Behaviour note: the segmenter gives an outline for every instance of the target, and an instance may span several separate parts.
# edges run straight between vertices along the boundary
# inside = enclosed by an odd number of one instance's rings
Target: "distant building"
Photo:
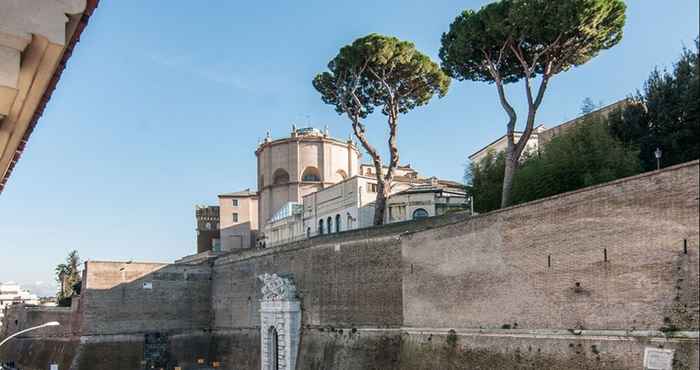
[[[41,303],[39,297],[31,293],[27,290],[21,289],[20,285],[12,282],[8,282],[4,283],[0,283],[0,325],[1,327],[4,314],[5,308],[14,304],[21,304],[38,305]]]
[[[289,137],[274,140],[267,136],[256,149],[258,191],[246,190],[218,195],[220,249],[205,249],[198,244],[198,254],[210,250],[224,252],[255,247],[269,247],[318,235],[333,233],[372,226],[377,190],[376,169],[374,165],[360,163],[361,155],[354,142],[330,137],[327,129],[323,131],[313,128],[293,128]],[[467,199],[463,188],[459,183],[423,177],[408,164],[395,167],[387,204],[386,223],[410,220],[416,218],[441,215],[452,209],[466,209]],[[386,173],[388,167],[382,166],[381,173]],[[204,255],[188,258],[202,259]]]
[[[221,250],[220,235],[219,227],[220,223],[220,217],[219,206],[196,206],[195,211],[197,226],[197,253],[212,251],[216,252]]]
[[[314,128],[299,128],[293,127],[289,137],[273,140],[268,136],[258,147],[256,151],[257,162],[259,205],[259,220],[263,224],[288,203],[292,202],[301,203],[304,196],[315,192],[358,174],[361,154],[352,141],[333,138],[329,136],[328,130],[321,131]]]
[[[221,251],[228,251],[253,247],[255,245],[258,231],[258,194],[250,189],[246,189],[238,192],[218,194],[219,206],[219,210],[221,246]]]
[[[454,211],[466,210],[469,205],[469,200],[463,185],[452,181],[440,180],[432,178],[422,184],[415,185],[407,189],[399,192],[391,196],[387,203],[387,223],[406,221],[430,217],[439,216]]]
[[[616,102],[598,109],[592,112],[580,116],[549,129],[541,124],[535,127],[527,143],[523,154],[535,154],[542,147],[554,137],[584,122],[588,119],[597,115],[606,117],[613,112],[630,104],[630,99],[623,99]],[[477,163],[484,159],[488,153],[497,154],[506,150],[507,146],[507,137],[504,135],[491,143],[475,152],[468,157],[472,163]],[[519,131],[514,133],[516,143],[523,134]]]
[[[503,135],[491,143],[475,152],[468,157],[472,163],[477,163],[484,159],[489,153],[497,154],[501,152],[505,152],[507,148],[507,135]],[[547,129],[543,125],[539,125],[534,128],[532,133],[526,144],[523,154],[530,154],[537,153],[539,146],[539,135]],[[514,138],[516,143],[521,139],[523,133],[517,130],[514,134]]]
[[[265,246],[269,247],[318,235],[329,234],[361,228],[369,227],[373,225],[377,187],[377,182],[375,176],[359,175],[305,196],[302,203],[290,203],[274,216],[263,228]],[[399,222],[445,214],[451,210],[462,210],[467,208],[467,198],[463,186],[456,182],[420,177],[416,171],[407,166],[402,166],[397,172],[387,200],[387,211],[385,215],[385,223]],[[362,165],[363,173],[374,171],[374,166]]]

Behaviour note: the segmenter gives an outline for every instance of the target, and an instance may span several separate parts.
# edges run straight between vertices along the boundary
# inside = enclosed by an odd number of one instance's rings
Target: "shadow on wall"
[[[251,230],[251,222],[246,222],[220,229],[221,245],[221,251],[232,251],[251,248],[255,246],[257,230]]]
[[[211,272],[208,265],[174,265],[154,263],[108,262],[87,261],[85,265],[83,293],[71,309],[35,307],[13,308],[11,333],[31,326],[38,321],[53,320],[61,322],[62,326],[44,331],[35,331],[14,339],[0,349],[0,363],[12,361],[21,369],[45,369],[47,363],[57,363],[61,369],[75,368],[70,364],[77,364],[77,370],[94,369],[97,363],[100,369],[137,369],[154,367],[195,366],[200,360],[207,365],[214,361],[209,358],[210,342],[210,296]]]

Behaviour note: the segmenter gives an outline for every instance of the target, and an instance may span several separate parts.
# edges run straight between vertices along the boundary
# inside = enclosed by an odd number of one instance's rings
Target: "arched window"
[[[273,177],[273,184],[284,184],[288,183],[290,178],[288,172],[283,169],[278,169],[274,172]]]
[[[341,169],[337,171],[336,172],[334,178],[334,182],[340,182],[346,179],[347,177],[347,175],[345,171]]]
[[[420,219],[429,217],[429,213],[424,209],[423,208],[419,208],[414,211],[412,215],[412,219],[417,220],[415,219]]]
[[[329,217],[327,219],[327,230],[329,234],[332,233],[332,219],[333,218]]]
[[[324,232],[324,220],[322,219],[319,220],[319,224],[318,231],[319,235],[322,235]]]
[[[315,167],[307,167],[304,171],[302,175],[302,181],[315,182],[317,182],[321,181],[319,170]]]
[[[338,213],[335,217],[335,226],[336,232],[340,232],[341,230],[341,217]]]
[[[309,227],[308,226],[306,232],[307,238],[310,238],[311,236],[311,228]]]

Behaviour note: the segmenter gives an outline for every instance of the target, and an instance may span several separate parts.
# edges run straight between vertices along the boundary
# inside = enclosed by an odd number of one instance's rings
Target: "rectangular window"
[[[238,213],[233,213],[232,216],[232,222],[236,223],[237,221],[238,223]]]
[[[239,206],[239,200],[237,199],[232,199],[232,206],[236,207]]]
[[[377,184],[368,184],[368,192],[372,193],[376,193],[377,191]]]

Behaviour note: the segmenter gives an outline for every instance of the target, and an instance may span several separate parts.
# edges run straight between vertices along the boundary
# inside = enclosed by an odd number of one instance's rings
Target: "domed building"
[[[327,130],[321,131],[314,128],[293,128],[289,137],[273,140],[268,136],[256,149],[258,181],[258,218],[261,224],[265,224],[275,213],[284,208],[290,203],[301,203],[304,195],[310,194],[359,174],[361,154],[351,139],[343,140],[330,137]]]

